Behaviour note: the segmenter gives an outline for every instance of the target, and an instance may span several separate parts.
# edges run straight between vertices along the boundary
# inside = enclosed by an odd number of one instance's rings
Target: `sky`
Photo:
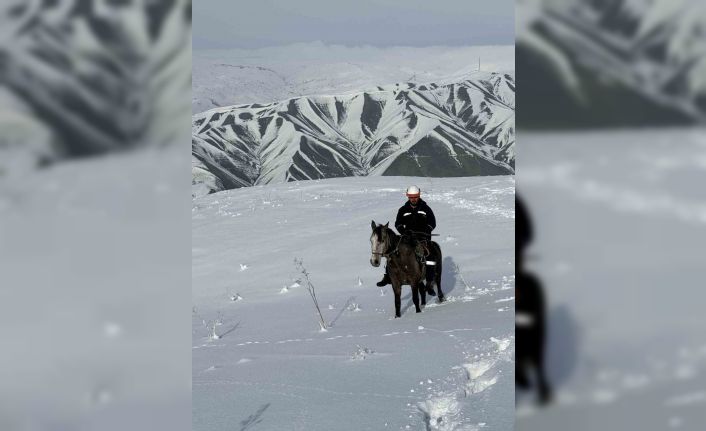
[[[193,3],[193,50],[233,48],[253,49],[303,42],[319,41],[329,44],[352,46],[370,45],[378,47],[401,46],[435,46],[506,45],[514,43],[514,2],[510,0],[358,0],[354,1],[308,0],[289,1],[269,0],[248,1],[236,0],[201,0]]]

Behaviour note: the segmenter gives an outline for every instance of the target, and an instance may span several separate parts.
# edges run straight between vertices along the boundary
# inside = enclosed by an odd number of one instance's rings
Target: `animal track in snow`
[[[464,364],[461,366],[466,370],[467,376],[469,380],[474,380],[486,373],[494,364],[495,366],[495,361],[487,360],[482,360],[477,362]]]
[[[504,351],[509,347],[511,343],[511,339],[509,338],[503,339],[499,339],[492,337],[491,336],[490,340],[497,345],[498,351],[501,351],[500,352]]]
[[[455,396],[441,396],[431,398],[418,404],[419,409],[423,415],[427,430],[450,431],[456,430],[460,424],[458,418],[461,412],[461,408]]]
[[[485,359],[472,363],[463,364],[468,381],[465,386],[465,395],[468,396],[479,393],[494,385],[498,380],[498,375],[486,376],[486,374],[498,361]]]

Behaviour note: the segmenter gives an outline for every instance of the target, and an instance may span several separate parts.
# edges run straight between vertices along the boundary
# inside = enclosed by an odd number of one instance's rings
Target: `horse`
[[[540,282],[526,267],[526,251],[532,240],[532,228],[527,210],[520,198],[516,195],[516,293],[515,306],[516,318],[516,366],[515,373],[516,387],[522,389],[531,389],[535,386],[539,396],[540,404],[547,404],[552,399],[552,389],[548,381],[545,368],[546,328],[546,303],[544,293]],[[535,385],[530,384],[529,374],[533,371],[536,377]]]
[[[421,312],[419,297],[421,293],[421,304],[426,306],[426,288],[423,283],[426,273],[424,264],[420,264],[415,253],[415,248],[410,238],[397,235],[393,230],[388,227],[389,222],[384,225],[371,222],[372,233],[370,238],[371,244],[371,255],[370,262],[373,267],[379,267],[383,256],[387,259],[387,270],[391,280],[395,299],[395,318],[401,317],[401,285],[406,284],[411,286],[413,302],[417,313]],[[441,290],[441,267],[437,265],[434,280],[437,286],[439,302],[443,301],[443,294]],[[433,243],[438,251],[438,261],[441,257],[438,244]]]

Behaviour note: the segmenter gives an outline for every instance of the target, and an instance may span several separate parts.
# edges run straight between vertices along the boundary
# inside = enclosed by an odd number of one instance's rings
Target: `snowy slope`
[[[147,149],[106,157],[61,163],[32,173],[22,172],[0,179],[0,268],[2,287],[0,336],[6,345],[0,358],[0,429],[7,431],[32,430],[185,430],[191,430],[191,403],[189,331],[190,276],[189,157],[177,144],[161,149]]]
[[[298,180],[350,176],[402,175],[461,176],[511,174],[514,170],[514,112],[515,86],[513,74],[476,72],[459,81],[420,84],[404,83],[378,87],[359,93],[335,96],[312,96],[289,99],[278,103],[243,105],[211,110],[194,116],[192,144],[194,184],[198,187],[197,194],[245,186]]]
[[[456,78],[478,69],[479,59],[482,72],[514,71],[514,46],[414,47],[394,47],[384,48],[369,46],[350,47],[312,42],[250,50],[239,49],[225,50],[194,50],[193,56],[192,113],[198,113],[214,108],[253,103],[271,103],[291,98],[315,94],[346,94],[377,86],[405,82],[424,83]]]
[[[523,76],[531,93],[530,85],[545,94],[552,90],[563,94],[552,97],[555,101],[564,97],[570,100],[571,110],[593,109],[594,116],[605,115],[601,123],[644,124],[699,122],[706,118],[706,47],[706,9],[701,1],[683,0],[631,0],[585,1],[542,0],[520,2],[518,12],[518,61],[524,71]],[[551,109],[553,105],[528,94],[527,114],[528,123],[538,104]],[[548,115],[568,116],[563,107]],[[572,122],[573,118],[565,118],[563,122]]]
[[[344,178],[254,186],[213,194],[193,200],[193,429],[213,431],[239,429],[300,430],[441,430],[514,429],[514,178],[510,176],[435,179],[390,177]],[[421,314],[413,312],[409,287],[403,287],[402,318],[395,319],[391,287],[375,287],[383,271],[370,265],[370,220],[386,223],[404,201],[403,188],[416,180],[439,220],[438,239],[444,253],[442,286],[449,300],[440,305],[432,298]],[[314,307],[292,260],[301,258],[312,282],[326,322],[332,324],[327,332],[320,332]],[[221,317],[222,324],[215,327],[220,339],[211,339],[203,322]]]

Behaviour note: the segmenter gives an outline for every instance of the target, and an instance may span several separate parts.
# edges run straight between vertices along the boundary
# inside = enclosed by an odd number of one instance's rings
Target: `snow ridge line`
[[[387,394],[364,392],[350,392],[338,391],[322,388],[298,385],[278,384],[263,382],[248,382],[226,379],[220,379],[217,381],[199,381],[193,381],[191,385],[198,386],[231,385],[235,385],[252,386],[258,388],[265,386],[288,388],[298,390],[307,390],[330,394],[339,395],[362,396],[368,396],[382,398],[405,399],[410,399],[420,401],[423,399],[418,396],[407,395]]]
[[[235,346],[248,346],[268,344],[282,344],[321,341],[333,341],[343,339],[377,337],[385,337],[399,335],[425,334],[427,330],[437,332],[446,333],[463,332],[483,330],[492,330],[492,328],[485,327],[481,328],[460,328],[444,330],[437,330],[432,328],[424,327],[425,328],[417,331],[408,331],[394,332],[383,334],[367,334],[353,335],[351,334],[334,336],[321,339],[309,338],[302,339],[304,338],[289,339],[274,341],[248,341],[235,344]],[[200,346],[192,346],[192,350],[203,347],[214,347],[225,346],[225,344],[220,344],[216,345],[212,344],[203,344]]]

